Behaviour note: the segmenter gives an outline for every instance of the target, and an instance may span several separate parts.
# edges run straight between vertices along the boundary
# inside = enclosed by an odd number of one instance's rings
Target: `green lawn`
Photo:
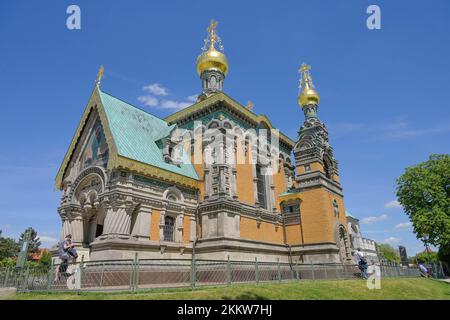
[[[292,300],[303,299],[417,299],[440,299],[450,300],[450,284],[435,280],[419,278],[409,278],[405,279],[387,279],[381,281],[381,290],[369,290],[366,286],[366,282],[362,280],[352,280],[306,281],[277,284],[243,285],[236,285],[228,287],[199,288],[193,291],[188,289],[177,289],[160,291],[141,291],[137,293],[62,293],[21,293],[3,298],[10,299],[46,299],[55,300],[62,299],[66,300],[85,299],[138,299],[142,300],[149,299],[198,299],[202,300],[211,299],[286,299]]]

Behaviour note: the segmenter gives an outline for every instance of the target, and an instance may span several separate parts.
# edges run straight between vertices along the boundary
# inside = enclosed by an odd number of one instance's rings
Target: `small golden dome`
[[[319,95],[314,89],[307,87],[301,93],[298,98],[298,101],[301,106],[305,106],[309,104],[314,104],[318,105],[319,103],[320,97]]]
[[[300,106],[304,107],[310,104],[318,105],[319,103],[320,97],[314,88],[310,74],[309,70],[312,68],[308,65],[304,63],[300,66],[299,72],[301,75],[300,86],[301,92],[298,98],[298,102]]]
[[[211,47],[206,51],[205,51],[200,55],[198,56],[197,61],[197,71],[200,76],[204,70],[213,70],[222,72],[226,76],[228,72],[228,62],[226,56],[222,52],[218,51],[213,47]]]

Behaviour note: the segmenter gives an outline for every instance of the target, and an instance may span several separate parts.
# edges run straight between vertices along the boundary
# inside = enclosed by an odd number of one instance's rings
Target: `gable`
[[[108,121],[109,128],[117,149],[117,155],[153,166],[194,179],[199,179],[196,172],[188,157],[184,158],[184,162],[178,166],[164,161],[161,146],[157,144],[157,141],[164,137],[168,136],[175,127],[175,125],[168,125],[165,121],[108,94],[100,92],[103,108]]]
[[[198,177],[195,170],[188,158],[185,163],[178,166],[167,163],[163,160],[162,150],[156,143],[156,141],[169,134],[175,126],[170,126],[163,120],[158,118],[123,101],[103,92],[96,86],[87,106],[59,170],[55,180],[55,188],[63,188],[63,181],[72,171],[75,162],[84,169],[89,166],[98,165],[110,170],[114,168],[123,168],[133,170],[142,174],[187,185],[196,188]],[[98,116],[98,122],[92,123],[94,114]],[[82,172],[76,169],[77,173]],[[86,130],[90,130],[89,135]]]

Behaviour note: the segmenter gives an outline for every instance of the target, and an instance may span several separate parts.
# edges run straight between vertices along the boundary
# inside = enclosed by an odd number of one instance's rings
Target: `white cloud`
[[[187,97],[186,96],[186,100],[192,102],[196,102],[198,97],[199,96],[195,94]]]
[[[173,111],[177,111],[193,104],[197,100],[197,95],[188,96],[180,101],[173,99],[166,98],[161,100],[158,96],[169,96],[168,89],[164,87],[158,83],[154,83],[143,87],[143,91],[150,93],[145,95],[139,96],[137,99],[145,106],[151,107],[153,108],[169,110]]]
[[[150,93],[155,95],[166,96],[168,95],[167,89],[158,83],[154,83],[143,87],[143,90]]]
[[[193,103],[187,102],[181,102],[173,100],[162,100],[159,106],[159,107],[163,109],[178,110],[182,109],[192,104]]]
[[[388,215],[384,214],[383,214],[379,216],[372,216],[364,218],[360,221],[364,224],[371,224],[378,221],[383,221],[388,219]]]
[[[392,208],[402,208],[401,204],[396,200],[392,200],[385,204],[385,208],[391,209]]]
[[[382,243],[384,243],[392,245],[396,245],[400,243],[400,239],[395,237],[390,237],[388,238],[383,240]]]
[[[408,229],[412,227],[412,222],[403,222],[405,223],[400,223],[395,226],[395,230],[401,230]]]
[[[150,95],[145,95],[147,96],[139,96],[138,99],[141,102],[146,106],[153,107],[157,106],[159,101],[158,100],[158,99]]]
[[[57,243],[58,241],[59,240],[55,238],[50,236],[38,236],[43,246],[44,247],[48,247],[53,245]]]

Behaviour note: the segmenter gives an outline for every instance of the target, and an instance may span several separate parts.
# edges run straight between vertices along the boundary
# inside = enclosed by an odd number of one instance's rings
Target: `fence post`
[[[135,282],[135,286],[134,290],[137,291],[139,288],[139,278],[140,274],[139,276],[140,264],[140,259],[138,259],[137,254],[136,252],[136,271]]]
[[[7,287],[9,278],[10,271],[10,267],[8,267],[6,271],[6,273],[5,278],[3,283],[3,287]]]
[[[255,258],[255,276],[256,284],[259,284],[259,274],[258,263],[256,255]]]
[[[231,285],[231,266],[230,257],[228,254],[227,265],[227,285]]]
[[[327,266],[325,263],[323,264],[324,268],[325,279],[328,279],[327,274]]]
[[[82,282],[83,271],[84,265],[84,255],[82,255],[80,264],[79,269],[79,285],[78,292],[81,292]]]
[[[29,268],[30,270],[29,264],[26,269],[24,279],[23,277],[22,291],[24,292],[28,286]]]
[[[191,261],[191,289],[193,290],[195,289],[196,279],[196,264],[195,257],[193,257]]]
[[[51,288],[51,284],[53,279],[52,280],[53,276],[54,262],[54,258],[51,260],[50,269],[48,273],[48,274],[47,291],[49,292]]]
[[[136,270],[137,257],[137,253],[136,251],[131,267],[130,284],[130,291],[134,292],[135,288],[135,284]]]
[[[277,259],[277,264],[278,278],[278,282],[281,282],[281,274],[280,265],[279,256]]]
[[[311,266],[312,278],[312,280],[315,280],[314,267],[314,265],[312,261],[310,262]]]
[[[102,265],[102,271],[100,281],[100,285],[99,283],[100,288],[102,287],[103,283],[104,274],[105,268],[105,262],[103,262]]]

